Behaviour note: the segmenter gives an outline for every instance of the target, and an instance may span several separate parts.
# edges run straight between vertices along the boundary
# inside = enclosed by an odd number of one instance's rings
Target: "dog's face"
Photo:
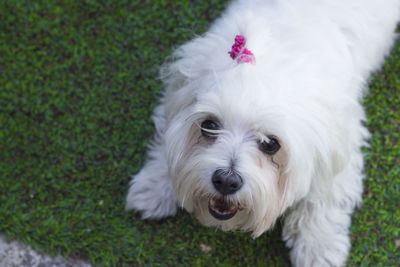
[[[188,122],[192,124],[186,138],[186,146],[175,173],[175,189],[182,204],[188,211],[194,211],[200,222],[206,225],[218,226],[225,230],[238,229],[253,230],[256,235],[268,229],[282,213],[287,206],[287,192],[288,182],[286,170],[288,156],[286,144],[277,133],[261,124],[256,110],[252,110],[247,115],[245,104],[224,106],[228,103],[222,103],[223,98],[213,95],[201,100],[193,108],[198,110],[190,116],[195,117],[194,121]],[[211,97],[219,103],[212,103]]]
[[[257,125],[249,125],[244,121],[230,121],[226,118],[216,116],[216,114],[207,114],[194,124],[193,129],[192,143],[178,169],[175,181],[175,189],[184,207],[190,211],[194,211],[200,222],[206,225],[219,226],[224,230],[230,230],[238,228],[253,231],[257,236],[270,227],[287,206],[286,192],[288,180],[285,172],[287,163],[287,154],[284,142],[276,134],[257,129]]]
[[[261,64],[251,65],[230,66],[224,70],[224,66],[219,67],[219,61],[212,62],[217,71],[210,71],[211,67],[202,61],[196,65],[190,60],[183,62],[179,61],[170,67],[171,76],[170,80],[166,80],[167,86],[174,88],[166,96],[165,106],[167,123],[165,138],[170,175],[174,180],[175,191],[182,207],[190,212],[194,212],[201,223],[208,226],[216,226],[224,230],[240,229],[253,232],[253,236],[258,236],[271,227],[280,215],[310,192],[311,187],[318,187],[319,177],[331,176],[342,168],[348,153],[345,140],[341,140],[334,130],[337,126],[335,107],[330,104],[335,95],[314,93],[326,85],[326,77],[313,74],[319,70],[298,67],[288,70],[277,63],[275,68]]]
[[[230,82],[217,88],[211,84],[207,85],[210,89],[200,91],[190,103],[171,119],[166,135],[168,157],[176,193],[181,205],[190,212],[194,212],[201,223],[208,226],[216,226],[224,230],[240,229],[253,232],[253,236],[258,236],[272,226],[276,220],[293,202],[307,191],[310,183],[307,179],[302,178],[301,184],[293,180],[297,178],[291,174],[296,164],[305,164],[292,159],[294,151],[290,149],[291,143],[301,129],[291,129],[287,127],[289,123],[280,96],[260,94],[257,86],[247,88]],[[300,144],[297,149],[301,149],[308,144]],[[297,168],[296,173],[304,172],[301,168]],[[301,155],[307,157],[307,150]],[[176,98],[184,101],[186,97]],[[181,104],[175,101],[176,106]]]

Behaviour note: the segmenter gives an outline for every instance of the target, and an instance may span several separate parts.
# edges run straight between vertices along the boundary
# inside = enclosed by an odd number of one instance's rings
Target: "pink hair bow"
[[[255,64],[255,57],[253,53],[245,47],[246,41],[244,36],[240,35],[236,35],[234,44],[232,47],[232,51],[228,52],[233,60],[235,60],[236,58],[237,63],[250,63]]]

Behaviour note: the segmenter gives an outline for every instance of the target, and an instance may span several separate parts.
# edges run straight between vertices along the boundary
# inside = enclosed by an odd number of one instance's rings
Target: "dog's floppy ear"
[[[207,33],[202,36],[198,36],[192,40],[178,47],[163,66],[160,72],[161,78],[167,88],[176,89],[189,81],[192,81],[200,78],[204,79],[204,76],[211,75],[216,72],[229,68],[235,65],[228,53],[231,47],[234,36],[227,37],[222,36],[219,34]]]
[[[207,54],[207,51],[202,51],[208,48],[204,44],[202,48],[201,44],[205,42],[203,37],[197,37],[191,41],[179,47],[174,51],[172,55],[168,57],[166,61],[163,65],[160,70],[160,77],[166,87],[167,91],[174,91],[182,87],[191,80],[195,79],[201,75],[204,70],[205,58]]]
[[[297,131],[284,131],[289,133],[288,137],[284,138],[286,140],[289,153],[289,159],[287,171],[293,177],[289,178],[294,189],[295,187],[298,194],[297,199],[306,195],[309,190],[319,190],[318,188],[323,188],[323,184],[330,181],[335,176],[345,170],[350,164],[354,164],[353,154],[358,145],[364,140],[350,134],[341,134],[349,132],[348,125],[342,125],[342,133],[336,131],[325,122],[323,123],[315,117],[311,120],[304,120],[290,121],[290,125]],[[328,120],[330,123],[334,120]]]

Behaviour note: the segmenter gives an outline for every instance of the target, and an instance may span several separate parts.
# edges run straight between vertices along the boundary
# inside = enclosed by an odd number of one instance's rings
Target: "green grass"
[[[219,0],[209,1],[114,1],[5,1],[0,3],[0,231],[10,238],[24,241],[40,251],[74,257],[82,257],[104,266],[148,265],[161,266],[183,265],[188,266],[289,266],[288,251],[280,239],[280,225],[273,231],[253,241],[248,233],[226,233],[203,227],[190,215],[182,211],[175,217],[159,221],[142,221],[134,213],[124,213],[124,201],[130,176],[139,170],[145,158],[146,146],[153,132],[150,116],[162,86],[157,79],[158,67],[176,46],[191,38],[194,33],[202,33],[226,5],[226,1]],[[365,104],[369,118],[368,125],[373,137],[367,158],[364,205],[354,216],[352,230],[353,245],[348,266],[395,266],[400,258],[400,248],[396,247],[395,240],[400,240],[400,129],[400,46],[396,45],[382,72],[376,74],[371,84],[371,93],[366,99]],[[200,245],[210,246],[211,250],[205,254]]]

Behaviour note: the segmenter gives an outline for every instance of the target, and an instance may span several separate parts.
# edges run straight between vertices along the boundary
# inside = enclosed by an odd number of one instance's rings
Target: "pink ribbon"
[[[236,59],[237,63],[250,63],[255,64],[255,57],[253,53],[245,47],[246,41],[244,36],[240,35],[236,35],[234,44],[232,47],[232,51],[228,52],[231,58],[234,60]]]

